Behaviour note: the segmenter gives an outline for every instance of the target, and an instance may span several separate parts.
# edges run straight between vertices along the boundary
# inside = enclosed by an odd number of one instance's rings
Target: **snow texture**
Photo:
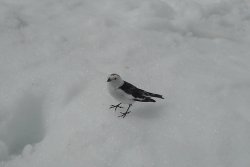
[[[78,0],[0,0],[0,167],[7,167],[200,167],[250,167],[250,161],[250,0]],[[118,104],[108,93],[106,86],[107,76],[111,73],[118,73],[126,80],[143,89],[164,95],[165,99],[152,103],[137,103],[131,108],[132,112],[124,119],[118,118],[119,112],[109,111],[109,104]]]

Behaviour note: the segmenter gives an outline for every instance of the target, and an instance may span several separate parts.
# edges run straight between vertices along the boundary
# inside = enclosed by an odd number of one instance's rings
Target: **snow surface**
[[[0,167],[164,167],[250,167],[250,0],[244,0],[69,0],[0,0],[0,7],[0,162]],[[124,119],[118,118],[119,112],[109,111],[109,105],[118,103],[106,91],[106,78],[111,73],[118,73],[126,80],[146,90],[162,94],[167,98],[156,103],[137,103],[131,108],[132,112]]]

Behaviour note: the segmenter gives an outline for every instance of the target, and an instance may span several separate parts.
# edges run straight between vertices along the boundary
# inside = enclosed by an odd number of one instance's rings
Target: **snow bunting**
[[[120,111],[121,115],[119,116],[117,116],[123,118],[128,114],[130,113],[129,109],[135,101],[142,102],[155,102],[155,100],[150,97],[154,97],[164,99],[162,96],[162,95],[151,93],[138,88],[131,84],[125,81],[117,74],[111,74],[108,78],[107,83],[108,81],[108,89],[110,93],[114,98],[120,102],[118,105],[111,105],[110,108],[115,108],[115,112],[117,108],[124,108],[120,106],[123,102],[123,104],[127,104],[129,105],[125,113],[121,112]]]

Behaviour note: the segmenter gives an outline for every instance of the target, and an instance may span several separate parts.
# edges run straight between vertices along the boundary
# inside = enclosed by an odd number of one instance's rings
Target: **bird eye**
[[[117,78],[114,78],[115,81]]]

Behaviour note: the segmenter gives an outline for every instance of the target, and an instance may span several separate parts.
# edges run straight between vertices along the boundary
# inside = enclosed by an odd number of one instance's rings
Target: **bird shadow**
[[[154,105],[146,104],[147,105],[143,105],[136,108],[133,113],[135,117],[139,117],[145,119],[155,119],[161,117],[162,117],[162,114],[163,116],[165,112],[164,111],[166,108],[166,106],[162,104],[163,105],[156,105],[158,106]]]

